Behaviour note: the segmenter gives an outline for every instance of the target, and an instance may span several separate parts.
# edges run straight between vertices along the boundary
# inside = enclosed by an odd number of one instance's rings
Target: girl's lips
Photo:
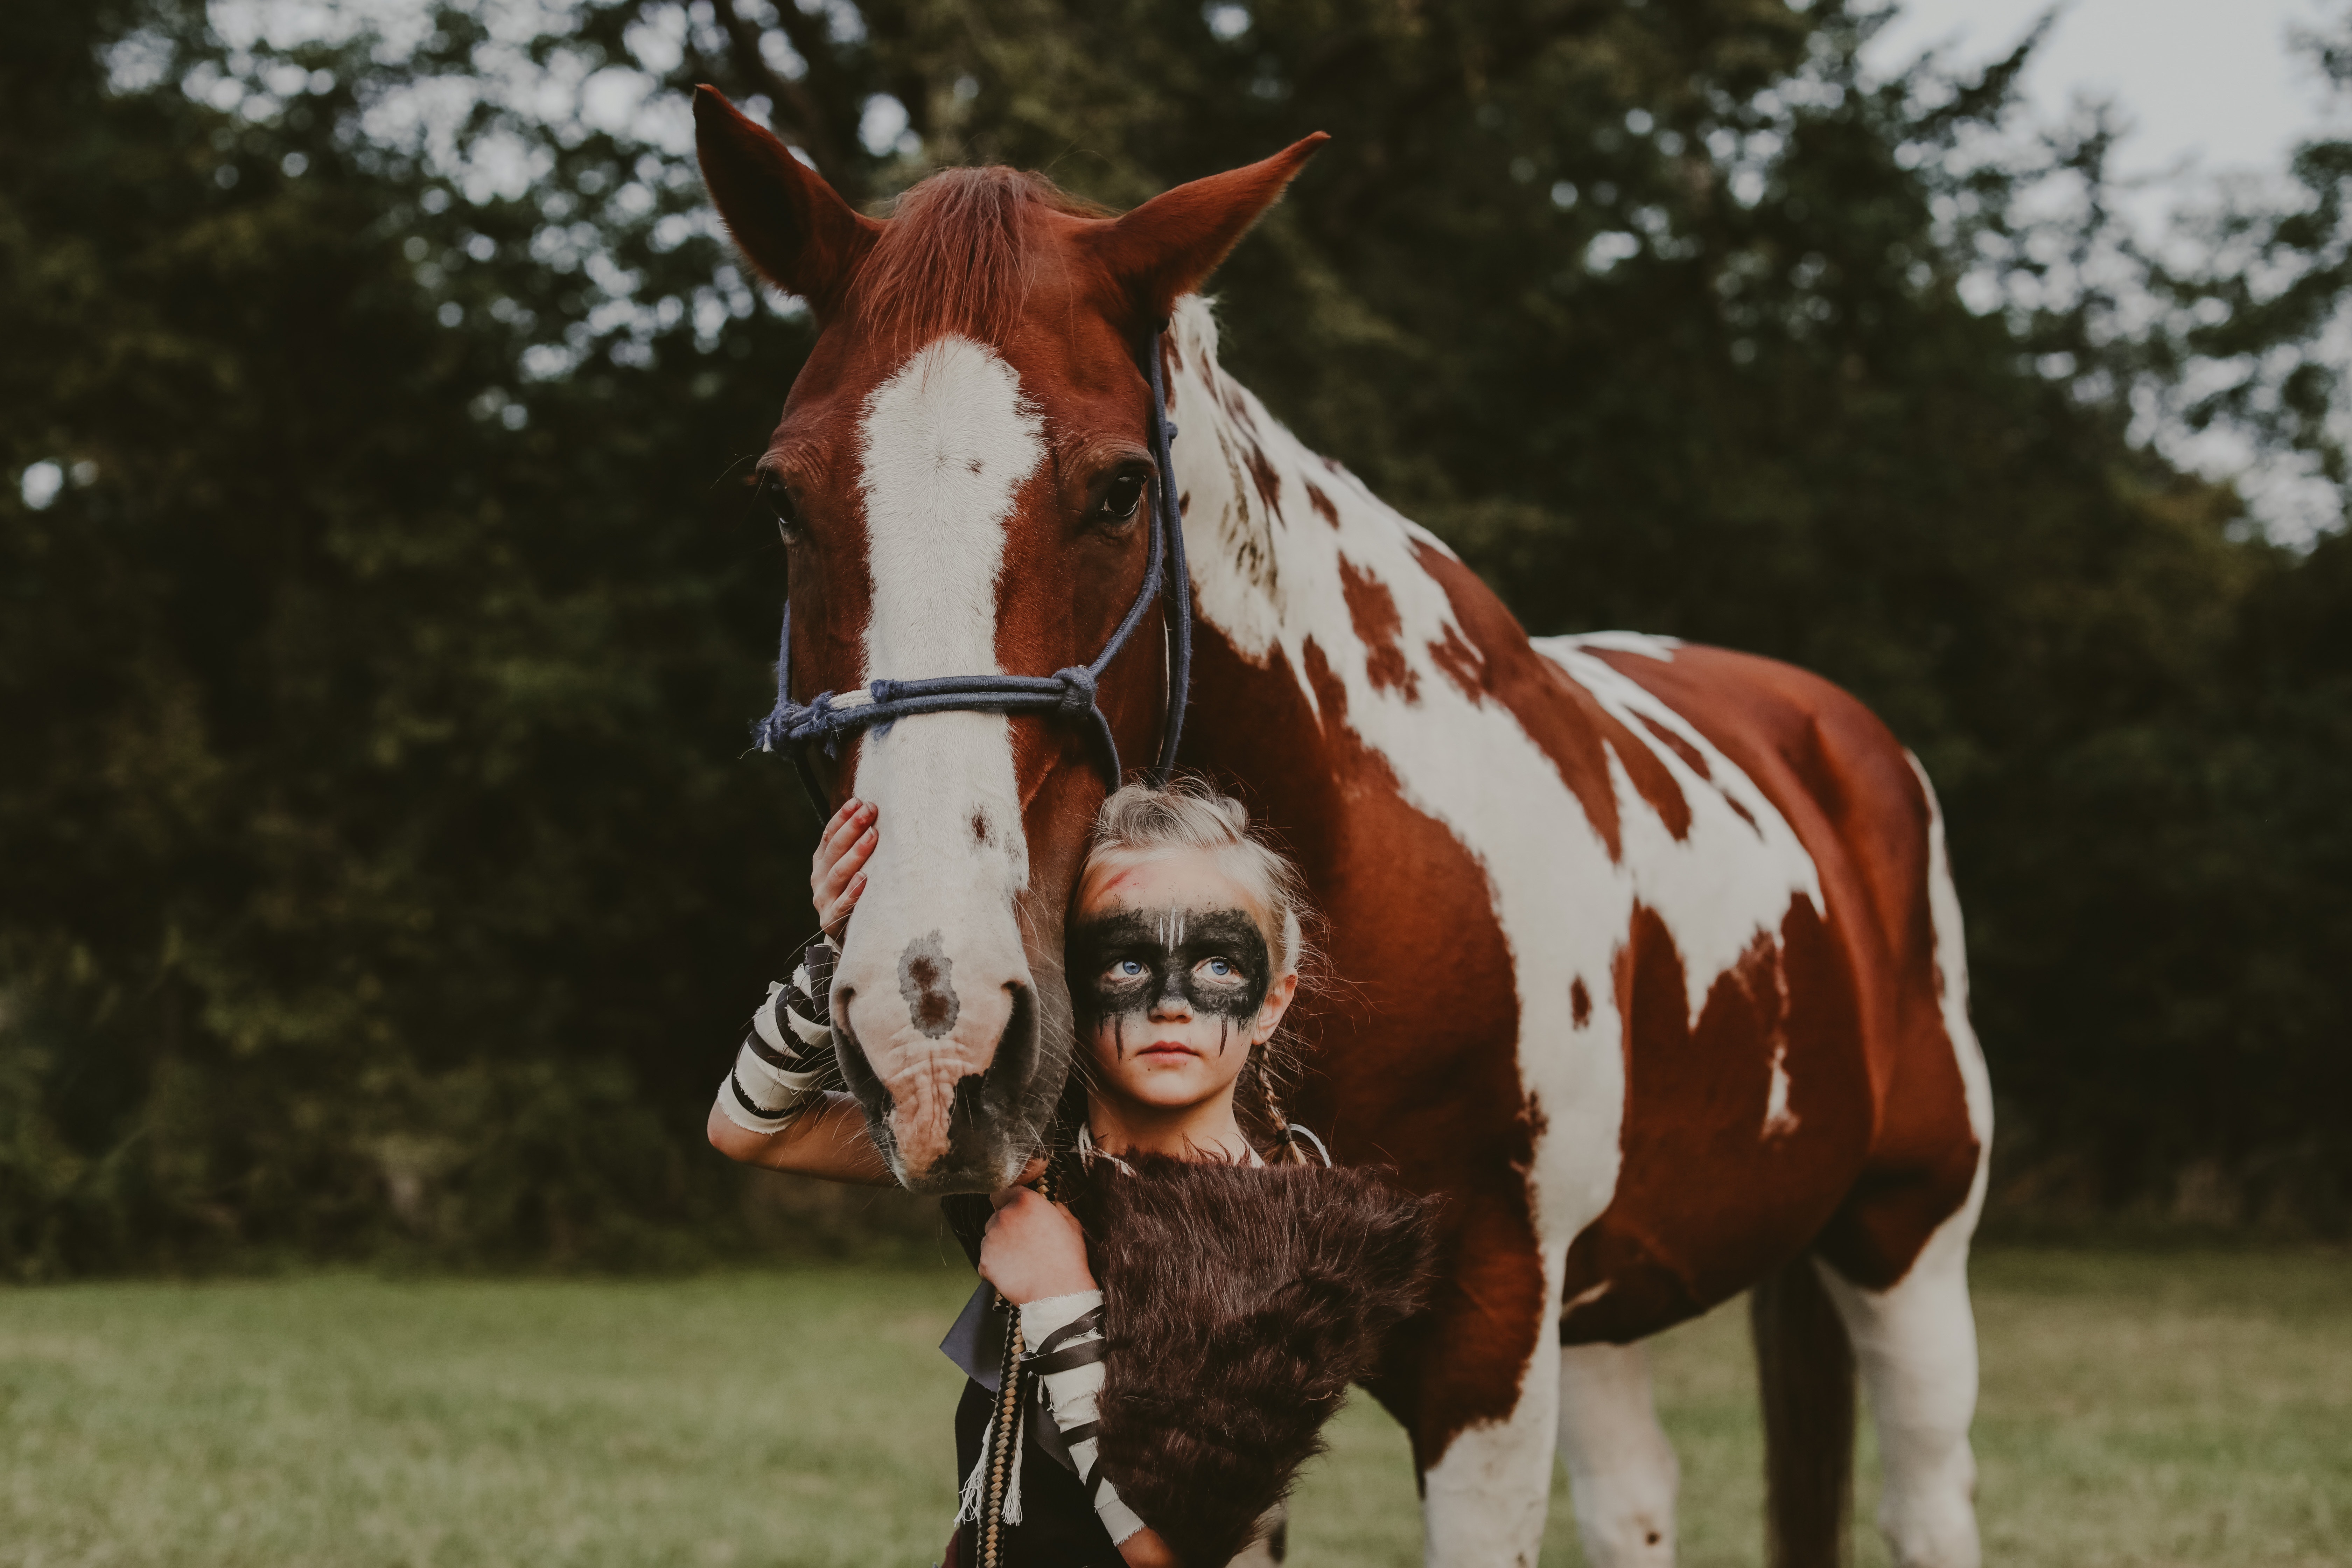
[[[1188,1056],[1195,1054],[1189,1047],[1175,1042],[1154,1042],[1138,1052],[1138,1056],[1170,1056],[1181,1055]]]

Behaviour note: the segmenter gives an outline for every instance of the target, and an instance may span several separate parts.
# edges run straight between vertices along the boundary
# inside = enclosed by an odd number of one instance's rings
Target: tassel
[[[996,1419],[992,1415],[988,1427],[982,1432],[981,1456],[963,1482],[955,1524],[981,1522],[983,1510],[988,1456]],[[1024,1450],[1027,1445],[1015,1437],[1008,1469],[1005,1495],[1000,1517],[1007,1525],[1024,1522],[1021,1489]]]
[[[979,1522],[983,1504],[990,1437],[992,1433],[993,1422],[992,1416],[989,1427],[983,1431],[980,1455],[964,1483],[961,1496],[959,1510],[954,1521],[958,1525]]]
[[[1017,1525],[1023,1522],[1022,1483],[1024,1452],[1029,1445],[1023,1439],[1023,1434],[1016,1428],[1013,1434],[1011,1463],[1001,1517],[1007,1525]]]

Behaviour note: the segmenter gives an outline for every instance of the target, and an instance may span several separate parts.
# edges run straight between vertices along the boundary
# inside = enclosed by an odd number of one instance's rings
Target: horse
[[[706,87],[695,98],[698,160],[735,244],[765,279],[806,301],[819,331],[757,469],[789,548],[786,669],[805,693],[931,678],[1064,672],[1094,658],[1156,578],[1139,493],[1167,481],[1189,563],[1192,671],[1182,762],[1239,794],[1300,862],[1322,914],[1329,985],[1296,1025],[1307,1068],[1292,1109],[1343,1162],[1380,1163],[1444,1205],[1441,1280],[1368,1386],[1410,1434],[1430,1565],[1533,1564],[1559,1454],[1589,1557],[1606,1566],[1672,1563],[1677,1464],[1654,1412],[1644,1338],[1750,1289],[1768,1440],[1768,1526],[1776,1563],[1835,1563],[1848,1510],[1857,1365],[1881,1439],[1884,1533],[1911,1568],[1969,1568],[1979,1560],[1969,1438],[1978,1367],[1965,1263],[1984,1190],[1990,1089],[1968,1014],[1963,930],[1934,791],[1916,760],[1854,697],[1787,664],[1666,638],[1616,633],[1533,639],[1444,543],[1301,443],[1220,366],[1216,326],[1200,288],[1324,139],[1178,187],[1117,216],[1002,166],[935,172],[880,219],[855,211],[765,130]],[[1069,1084],[1074,1038],[1062,963],[1066,903],[1107,778],[1094,734],[1062,713],[955,709],[876,724],[812,760],[820,793],[877,803],[885,825],[831,993],[838,1061],[897,1179],[915,1193],[983,1192],[1018,1178]],[[1145,756],[1181,692],[1168,602],[1160,598],[1084,696],[1122,756]],[[1178,436],[1161,473],[1153,384]]]

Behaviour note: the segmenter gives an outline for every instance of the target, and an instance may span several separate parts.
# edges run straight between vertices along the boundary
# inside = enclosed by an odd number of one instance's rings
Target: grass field
[[[0,1291],[0,1564],[272,1568],[394,1565],[919,1564],[933,1561],[953,1501],[947,1419],[958,1377],[931,1348],[971,1284],[955,1268],[798,1270],[660,1282],[400,1282],[349,1276],[198,1285],[110,1284]],[[2120,1255],[2013,1249],[1980,1254],[1976,1277],[1987,1373],[1977,1434],[1988,1563],[2095,1568],[2105,1565],[2352,1563],[2352,1258],[2339,1253]],[[1684,1463],[1683,1561],[1696,1568],[1759,1563],[1759,1449],[1743,1318],[1737,1304],[1658,1341],[1661,1406]],[[1307,1479],[1295,1510],[1292,1563],[1310,1568],[1418,1563],[1418,1521],[1401,1432],[1361,1400],[1336,1426],[1332,1455]],[[1545,1563],[1580,1563],[1563,1487],[1558,1488]],[[1885,1562],[1869,1519],[1875,1482],[1865,1454],[1856,1562]]]

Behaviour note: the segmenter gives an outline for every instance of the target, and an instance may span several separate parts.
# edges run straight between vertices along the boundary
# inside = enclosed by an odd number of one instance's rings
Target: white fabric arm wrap
[[[1040,1373],[1037,1381],[1055,1425],[1064,1435],[1080,1481],[1089,1489],[1096,1512],[1114,1542],[1123,1542],[1146,1526],[1124,1502],[1108,1479],[1097,1476],[1098,1446],[1094,1432],[1097,1415],[1097,1401],[1107,1373],[1099,1356],[1083,1364]],[[1045,1299],[1021,1306],[1024,1342],[1039,1348],[1038,1360],[1050,1362],[1056,1352],[1103,1341],[1098,1326],[1055,1340],[1055,1336],[1104,1302],[1099,1289]]]
[[[763,1137],[783,1131],[821,1097],[819,1086],[824,1076],[824,1062],[814,1057],[813,1047],[831,1048],[829,1023],[803,1018],[794,1002],[807,1005],[812,994],[809,965],[803,957],[790,985],[772,982],[768,996],[754,1016],[728,1081],[721,1085],[718,1098],[721,1110],[734,1125]]]

